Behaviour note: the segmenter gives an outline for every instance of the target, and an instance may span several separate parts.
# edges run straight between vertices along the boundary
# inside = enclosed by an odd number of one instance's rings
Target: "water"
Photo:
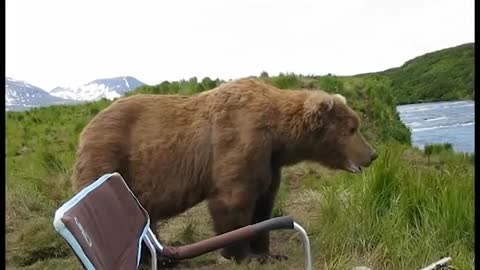
[[[438,143],[451,143],[455,151],[460,152],[474,153],[474,127],[475,123],[474,116],[474,101],[456,101],[454,102],[442,102],[402,105],[397,107],[401,119],[405,125],[410,128],[412,136],[412,144],[423,150],[425,144]]]

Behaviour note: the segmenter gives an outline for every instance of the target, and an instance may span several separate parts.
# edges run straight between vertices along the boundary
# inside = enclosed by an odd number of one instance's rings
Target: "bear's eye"
[[[349,131],[349,132],[352,136],[356,131],[356,129],[355,128],[351,128]]]

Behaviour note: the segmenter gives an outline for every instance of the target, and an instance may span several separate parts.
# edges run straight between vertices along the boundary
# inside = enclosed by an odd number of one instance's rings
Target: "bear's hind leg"
[[[260,222],[268,219],[272,217],[272,212],[274,205],[275,198],[280,184],[280,169],[272,170],[272,180],[269,188],[256,200],[255,209],[252,221],[252,224]],[[270,259],[283,260],[288,258],[286,256],[270,254],[269,248],[270,240],[269,233],[267,232],[257,237],[250,241],[251,251],[255,254],[265,257],[264,259]]]
[[[251,224],[255,201],[250,198],[248,192],[243,191],[239,192],[228,192],[229,195],[224,194],[218,195],[210,199],[208,203],[209,210],[213,220],[214,228],[217,235],[225,233]],[[251,256],[249,242],[245,240],[227,247],[222,250],[221,255],[228,259],[233,259],[238,262],[247,259]]]

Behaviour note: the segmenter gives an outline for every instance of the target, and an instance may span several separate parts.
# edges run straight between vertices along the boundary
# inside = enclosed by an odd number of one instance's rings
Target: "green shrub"
[[[283,89],[299,89],[302,87],[302,83],[300,79],[293,73],[288,73],[286,74],[280,73],[279,76],[271,78],[271,84],[278,88]]]
[[[432,155],[437,155],[443,152],[453,152],[453,147],[451,143],[445,143],[441,144],[426,144],[424,147],[424,154],[426,155],[429,162]]]
[[[452,152],[453,151],[453,147],[451,143],[444,143],[442,144],[426,144],[424,147],[424,154],[428,156],[434,154],[438,154],[445,151],[450,152]]]
[[[344,81],[340,79],[335,76],[323,76],[319,78],[319,84],[320,88],[325,90],[329,92],[341,92],[344,88]]]

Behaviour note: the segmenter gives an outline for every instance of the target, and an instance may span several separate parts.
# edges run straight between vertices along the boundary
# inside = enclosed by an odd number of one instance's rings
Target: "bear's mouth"
[[[349,163],[347,167],[346,168],[347,171],[353,173],[357,173],[355,174],[361,173],[362,169],[362,166],[357,165],[355,164],[351,161],[349,161]]]

